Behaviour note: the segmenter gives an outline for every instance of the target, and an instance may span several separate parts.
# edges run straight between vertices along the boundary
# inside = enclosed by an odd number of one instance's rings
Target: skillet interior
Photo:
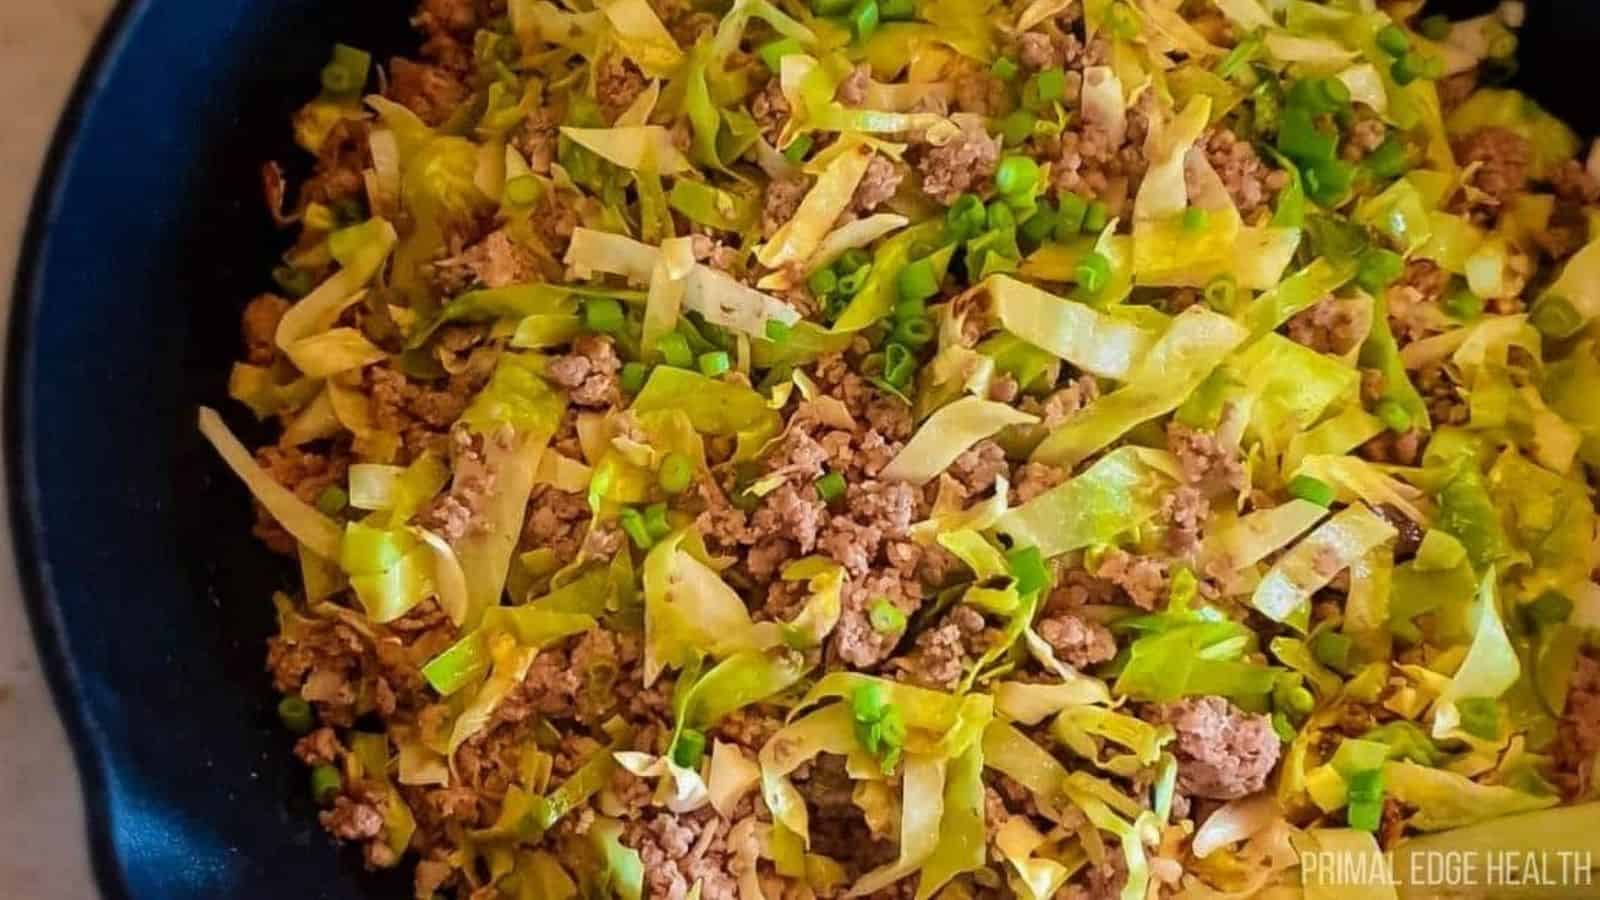
[[[196,404],[226,406],[225,375],[237,351],[237,313],[253,294],[271,288],[266,276],[286,237],[272,229],[259,200],[258,168],[264,159],[298,159],[287,136],[290,113],[312,92],[329,44],[340,39],[388,55],[409,48],[409,0],[215,0],[203,4],[150,0],[125,3],[109,26],[67,113],[37,201],[17,286],[8,381],[7,451],[17,548],[38,638],[84,774],[95,863],[107,896],[178,900],[205,898],[341,898],[411,896],[404,876],[366,876],[353,852],[340,856],[316,826],[302,768],[291,757],[262,664],[264,640],[272,628],[271,590],[294,587],[296,575],[251,540],[245,495],[193,430]],[[1522,49],[1524,85],[1586,135],[1600,127],[1581,61],[1600,50],[1600,7],[1582,0],[1531,0]],[[1494,5],[1459,1],[1429,7],[1464,14]]]

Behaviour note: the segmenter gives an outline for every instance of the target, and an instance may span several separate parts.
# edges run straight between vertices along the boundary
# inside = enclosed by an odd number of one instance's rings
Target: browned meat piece
[[[611,56],[600,62],[596,70],[595,83],[595,94],[607,121],[614,121],[644,91],[646,84],[643,74],[633,62],[621,56]]]
[[[1108,660],[1115,656],[1117,648],[1113,635],[1105,626],[1074,614],[1067,613],[1043,618],[1037,624],[1037,631],[1040,637],[1055,650],[1057,658],[1078,669],[1083,669]]]
[[[791,115],[791,110],[786,97],[782,93],[780,80],[773,76],[754,97],[751,102],[751,113],[766,140],[775,144],[779,138]]]
[[[1592,763],[1600,749],[1600,664],[1592,656],[1585,654],[1579,656],[1569,682],[1566,706],[1558,725],[1557,737],[1552,754],[1558,783],[1568,797],[1577,797],[1588,791],[1593,774]]]
[[[1266,716],[1243,713],[1219,696],[1185,699],[1160,710],[1160,720],[1174,726],[1177,741],[1171,746],[1179,764],[1178,789],[1187,795],[1213,800],[1234,800],[1261,790],[1277,761],[1280,751],[1280,741]]]
[[[1455,149],[1461,165],[1481,164],[1472,179],[1474,186],[1490,196],[1497,202],[1503,204],[1526,187],[1533,159],[1533,147],[1525,138],[1508,129],[1497,127],[1487,127],[1475,132],[1458,142]]]
[[[621,399],[619,375],[622,365],[610,338],[585,334],[574,341],[572,353],[551,360],[547,372],[550,378],[568,391],[570,400],[577,405],[592,408],[604,408],[617,405]]]
[[[810,187],[810,180],[803,176],[787,179],[774,179],[766,186],[761,224],[763,237],[770,238],[792,219]]]
[[[922,186],[924,193],[946,205],[951,205],[962,192],[983,190],[995,171],[1000,153],[1000,139],[989,135],[980,126],[969,123],[963,126],[963,130],[942,146],[927,148],[916,165],[922,176]]]
[[[888,159],[880,155],[874,155],[852,198],[850,210],[855,213],[863,215],[873,212],[883,203],[893,197],[903,178],[901,171]]]
[[[465,100],[468,93],[467,86],[457,77],[442,67],[416,63],[403,58],[395,58],[390,65],[389,97],[410,109],[428,125],[435,126],[445,122]]]
[[[262,294],[253,299],[246,307],[242,315],[241,330],[247,358],[250,363],[261,366],[270,365],[277,356],[275,333],[284,313],[292,306],[291,302],[274,294]]]
[[[1221,179],[1229,194],[1246,221],[1255,221],[1269,206],[1278,192],[1288,185],[1287,173],[1269,166],[1261,160],[1250,142],[1241,140],[1231,131],[1225,128],[1217,128],[1207,135],[1203,146],[1206,158]]]
[[[1355,319],[1348,306],[1332,298],[1326,298],[1297,314],[1286,323],[1286,332],[1291,339],[1320,353],[1335,355],[1342,355],[1353,349],[1360,336]]]
[[[967,606],[957,605],[935,626],[918,635],[912,652],[896,661],[895,665],[906,679],[922,686],[949,692],[957,687],[966,670],[983,652],[985,643],[983,639],[987,626],[981,614]]]

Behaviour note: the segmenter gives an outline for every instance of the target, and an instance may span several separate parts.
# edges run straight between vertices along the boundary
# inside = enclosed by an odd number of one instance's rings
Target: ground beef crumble
[[[1243,713],[1220,697],[1201,697],[1170,704],[1160,710],[1160,720],[1174,727],[1177,737],[1172,749],[1179,762],[1178,789],[1189,796],[1217,800],[1234,800],[1262,790],[1277,761],[1281,742],[1266,716]]]
[[[986,133],[980,124],[966,122],[959,133],[942,146],[927,148],[917,160],[917,168],[922,175],[922,191],[948,207],[964,192],[983,190],[994,173],[1000,156],[1000,139]]]

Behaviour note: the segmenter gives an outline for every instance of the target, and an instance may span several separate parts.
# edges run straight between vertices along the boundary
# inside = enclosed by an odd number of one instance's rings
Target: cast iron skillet
[[[271,227],[259,196],[258,168],[264,159],[298,159],[287,138],[290,113],[312,92],[330,44],[341,39],[388,56],[413,46],[405,23],[415,0],[135,0],[121,5],[98,43],[61,124],[33,209],[16,286],[6,390],[6,451],[16,549],[36,636],[83,775],[96,873],[106,897],[154,900],[410,897],[408,878],[363,874],[354,852],[338,853],[316,825],[303,768],[290,758],[290,739],[276,723],[262,657],[273,618],[269,592],[297,585],[296,574],[252,542],[247,497],[194,431],[196,405],[221,407],[249,441],[253,425],[224,396],[228,367],[238,351],[237,317],[246,299],[271,287],[266,277],[286,238]],[[1524,42],[1524,83],[1587,136],[1600,126],[1583,74],[1600,45],[1600,6],[1581,0],[1532,0]],[[1461,15],[1487,4],[1438,4]]]

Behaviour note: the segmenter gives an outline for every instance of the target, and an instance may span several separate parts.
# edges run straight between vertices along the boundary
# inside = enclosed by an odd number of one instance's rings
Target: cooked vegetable
[[[248,448],[205,409],[200,427],[256,501],[255,534],[288,559],[304,588],[278,594],[269,662],[280,723],[298,738],[325,826],[379,869],[416,860],[416,895],[434,900],[869,897],[1410,898],[1417,885],[1318,883],[1313,860],[1377,866],[1442,852],[1574,846],[1592,825],[1600,691],[1600,545],[1593,487],[1599,460],[1600,157],[1583,161],[1575,133],[1504,83],[1514,70],[1523,3],[1455,22],[1409,2],[1277,0],[825,0],[704,3],[425,0],[412,21],[425,37],[417,62],[337,46],[294,130],[315,163],[266,168],[264,190],[289,247],[241,319],[244,354],[226,388],[255,418]]]

